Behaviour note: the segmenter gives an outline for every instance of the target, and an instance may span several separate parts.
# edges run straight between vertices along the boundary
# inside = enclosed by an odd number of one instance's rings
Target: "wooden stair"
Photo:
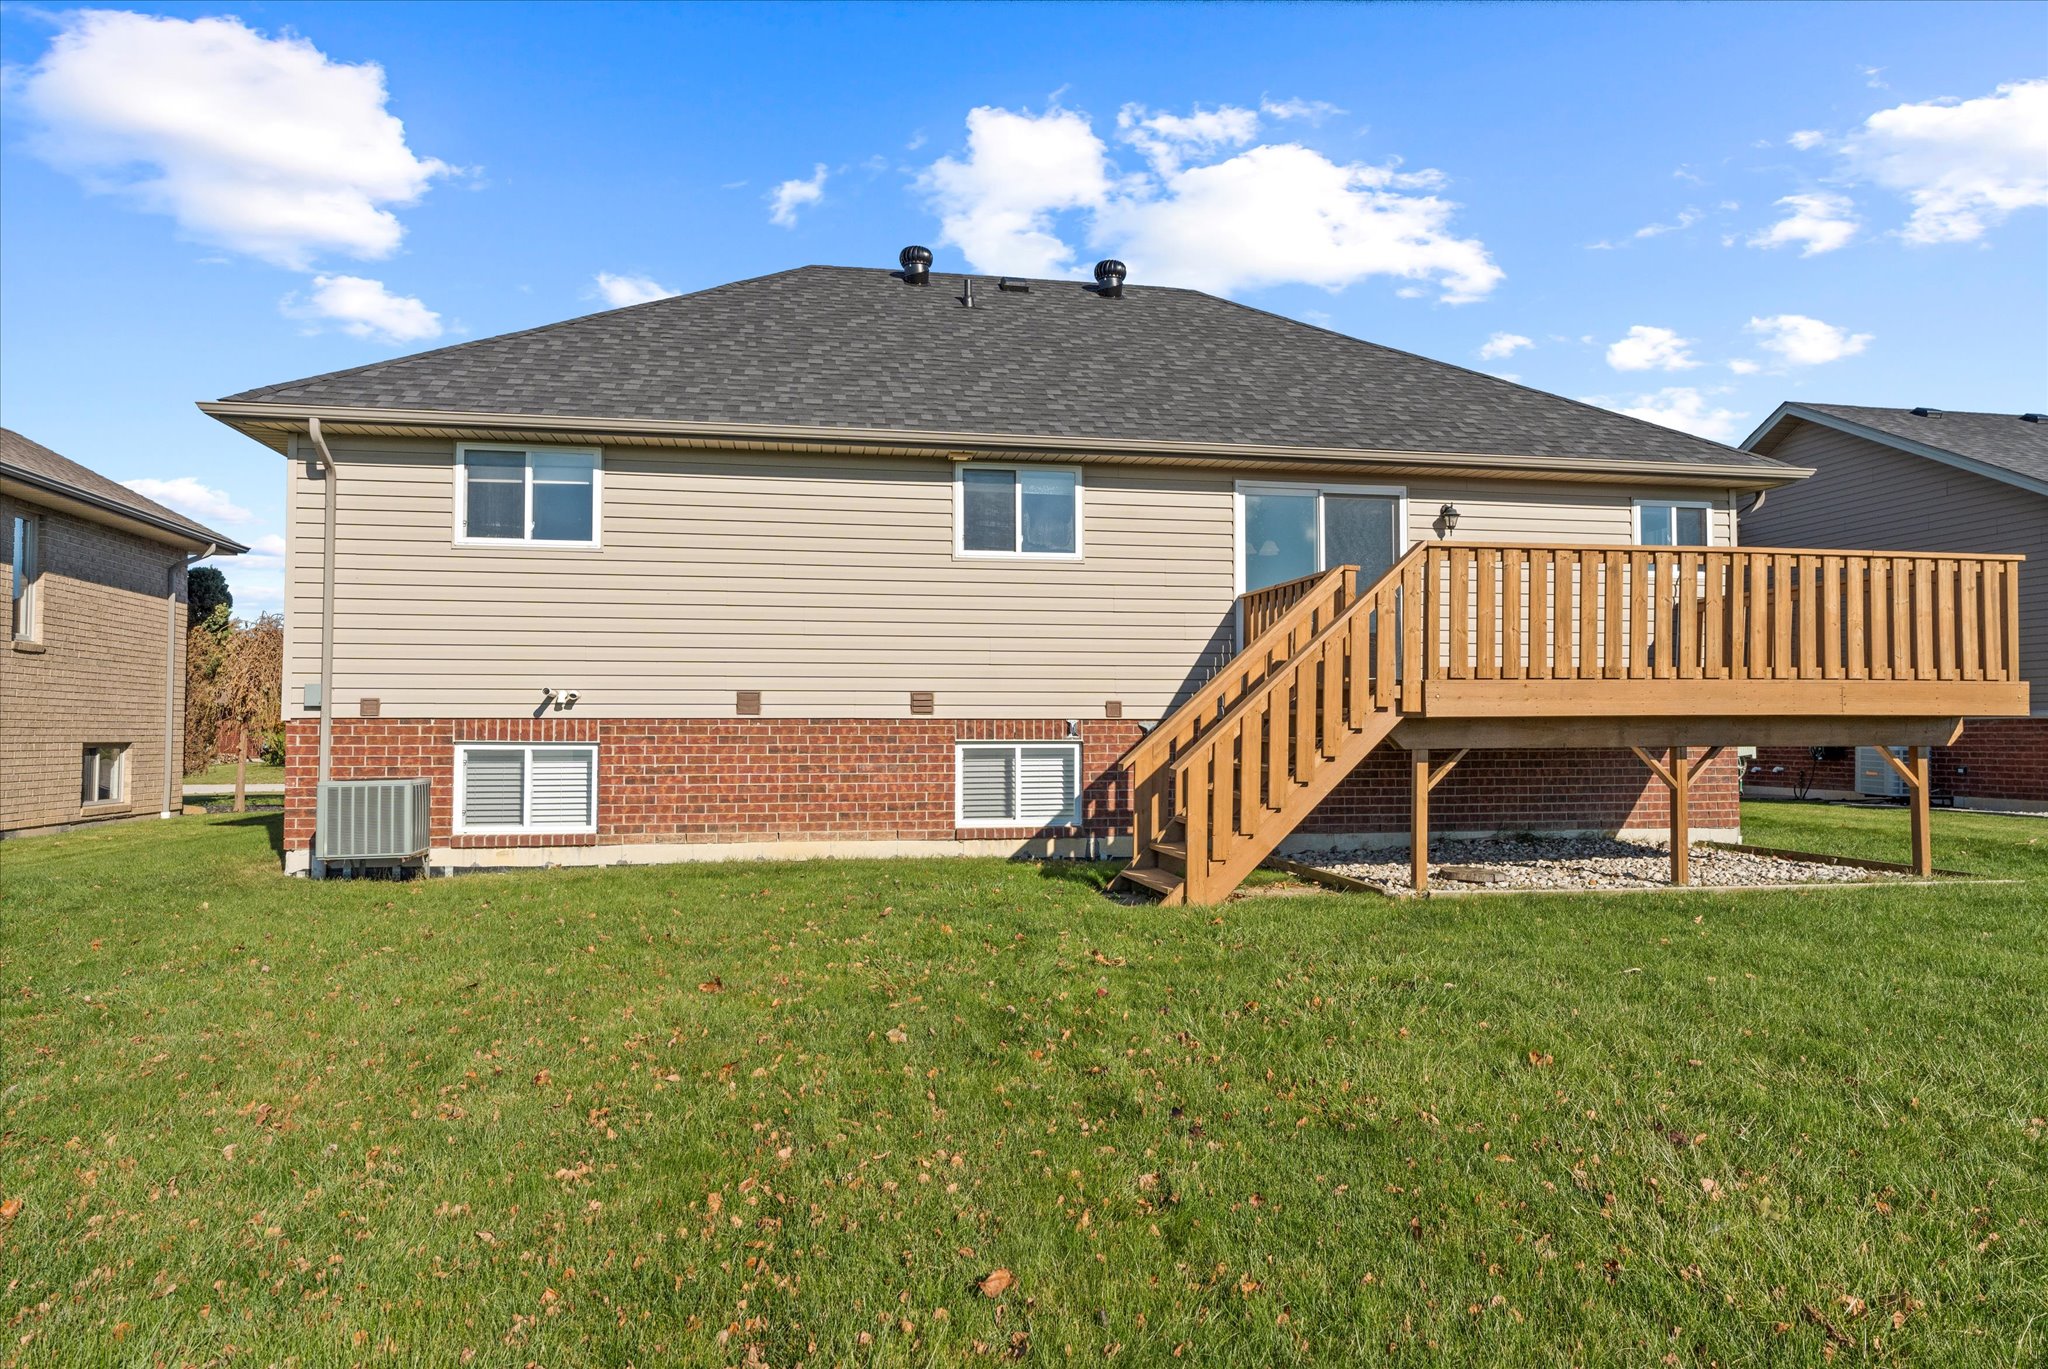
[[[1357,592],[1355,567],[1342,567],[1246,597],[1247,632],[1255,634],[1248,648],[1134,748],[1127,759],[1137,816],[1135,857],[1116,882],[1157,893],[1163,903],[1211,903],[1226,897],[1400,723],[1402,712],[1397,676],[1402,586],[1416,586],[1420,556],[1413,551],[1368,590]]]

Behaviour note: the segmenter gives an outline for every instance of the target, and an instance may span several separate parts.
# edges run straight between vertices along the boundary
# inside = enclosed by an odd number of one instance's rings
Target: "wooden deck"
[[[1954,739],[1965,717],[2026,715],[2029,685],[2018,676],[2018,557],[1826,550],[1439,544],[1417,545],[1372,586],[1360,587],[1350,566],[1244,595],[1245,649],[1127,754],[1136,815],[1136,857],[1120,878],[1174,902],[1222,899],[1376,747],[1387,741],[1411,751],[1416,887],[1426,887],[1428,795],[1470,747],[1630,747],[1672,792],[1675,828],[1685,832],[1690,785],[1715,748],[1747,744],[1910,745],[1913,758],[1898,765],[1914,791],[1916,865],[1932,868],[1926,837],[1927,748]],[[1674,881],[1685,883],[1685,841],[1672,842]]]

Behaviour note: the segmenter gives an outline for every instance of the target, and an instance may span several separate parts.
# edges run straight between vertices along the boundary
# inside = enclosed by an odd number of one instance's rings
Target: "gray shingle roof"
[[[1104,299],[1074,280],[1031,281],[1028,294],[999,291],[994,277],[974,277],[974,308],[961,306],[962,276],[936,274],[920,289],[883,270],[811,266],[546,326],[227,396],[227,401],[704,423],[761,424],[1131,442],[1192,442],[1419,453],[1530,456],[1785,468],[1767,458],[1475,372],[1356,339],[1191,290],[1131,284],[1121,300]]]
[[[223,552],[240,553],[248,548],[10,429],[0,428],[0,476],[10,476],[45,489],[72,495],[85,502],[199,543],[217,543]]]
[[[1911,410],[1836,404],[1804,404],[1800,406],[2040,481],[2048,481],[2048,420],[2030,421],[2014,413],[1943,411],[1921,415]]]

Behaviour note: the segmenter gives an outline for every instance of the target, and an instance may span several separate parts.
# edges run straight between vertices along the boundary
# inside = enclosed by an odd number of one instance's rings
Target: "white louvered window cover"
[[[1062,826],[1079,824],[1079,783],[1080,757],[1077,744],[963,744],[958,748],[956,821],[959,826]]]
[[[595,746],[471,746],[458,749],[458,831],[463,833],[594,832],[597,797]]]

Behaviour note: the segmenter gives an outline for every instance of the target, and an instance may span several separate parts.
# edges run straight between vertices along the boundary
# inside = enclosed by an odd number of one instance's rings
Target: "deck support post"
[[[1428,851],[1429,829],[1430,753],[1427,748],[1410,751],[1411,779],[1411,843],[1412,885],[1416,894],[1427,892],[1429,859]]]
[[[1630,750],[1668,788],[1670,801],[1670,830],[1672,885],[1683,887],[1689,884],[1690,799],[1692,783],[1704,769],[1720,755],[1724,748],[1720,746],[1711,747],[1697,762],[1689,760],[1690,747],[1673,747],[1669,749],[1669,765],[1661,764],[1639,746],[1630,746]]]
[[[1932,877],[1933,871],[1930,807],[1930,751],[1926,746],[1916,745],[1909,748],[1907,760],[1903,762],[1893,755],[1889,747],[1881,746],[1876,750],[1907,783],[1910,803],[1912,862],[1915,873],[1922,878]]]
[[[1429,749],[1411,750],[1412,827],[1411,842],[1414,889],[1418,892],[1426,892],[1428,876],[1429,795],[1469,752],[1470,747],[1458,749],[1450,759],[1432,769]]]
[[[1670,767],[1672,776],[1670,837],[1671,859],[1671,881],[1674,886],[1683,887],[1689,885],[1690,785],[1691,776],[1688,761],[1688,747],[1673,747],[1670,754]]]

